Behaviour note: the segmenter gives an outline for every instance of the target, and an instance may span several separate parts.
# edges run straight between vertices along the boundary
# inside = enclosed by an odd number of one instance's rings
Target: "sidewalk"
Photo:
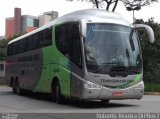
[[[144,92],[144,95],[160,95],[160,92]]]
[[[6,92],[12,92],[12,88],[6,85],[0,85],[0,95]]]

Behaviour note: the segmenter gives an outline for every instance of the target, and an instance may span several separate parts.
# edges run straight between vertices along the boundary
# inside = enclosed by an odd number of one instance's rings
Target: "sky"
[[[27,15],[25,14],[36,16],[43,14],[44,12],[51,11],[58,11],[59,13],[59,17],[64,15],[65,14],[82,9],[94,8],[92,3],[82,2],[75,0],[73,1],[75,2],[69,2],[65,0],[0,0],[0,36],[4,36],[5,34],[5,18],[12,17],[14,16],[14,8],[17,7],[21,8],[22,12],[22,15]],[[160,17],[159,13],[160,5],[160,1],[159,3],[155,3],[149,6],[145,7],[143,7],[140,11],[136,11],[135,13],[135,17],[138,19],[142,19],[146,20],[152,17],[153,17],[156,22],[160,23]],[[115,11],[115,12],[120,14],[127,20],[131,23],[132,23],[132,12],[130,12],[126,11],[126,10],[122,3],[119,2],[119,3]]]

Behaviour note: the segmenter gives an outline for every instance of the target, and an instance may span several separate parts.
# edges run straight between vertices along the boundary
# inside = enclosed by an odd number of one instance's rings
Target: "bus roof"
[[[82,10],[76,11],[65,15],[59,18],[62,19],[76,19],[74,20],[78,19],[93,20],[99,19],[101,23],[102,18],[103,19],[108,20],[108,19],[115,20],[122,20],[122,19],[124,20],[122,16],[117,13],[113,12],[105,11],[107,10],[93,9],[85,9],[87,10]]]
[[[52,21],[51,21],[45,25],[31,32],[27,33],[26,34],[19,37],[9,42],[8,44],[10,44],[19,40],[26,37],[31,35],[35,33],[50,27],[54,25],[55,24],[57,24],[69,21],[77,21],[83,19],[87,21],[85,22],[93,23],[91,22],[96,23],[94,22],[99,23],[108,23],[119,24],[127,26],[133,26],[128,22],[120,15],[116,13],[107,11],[106,10],[92,9],[84,9],[86,10],[81,10],[70,13],[56,19]]]

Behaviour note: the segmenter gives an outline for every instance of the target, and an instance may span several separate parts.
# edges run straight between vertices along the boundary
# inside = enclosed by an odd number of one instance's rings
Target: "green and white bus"
[[[82,100],[100,100],[103,102],[107,102],[114,99],[141,99],[144,93],[143,70],[142,55],[140,47],[140,43],[136,29],[144,28],[147,32],[151,43],[154,42],[154,34],[152,29],[148,25],[137,24],[133,25],[129,23],[122,17],[118,14],[111,12],[104,11],[104,10],[89,9],[87,10],[81,10],[63,16],[32,32],[26,34],[9,42],[8,45],[6,61],[6,80],[12,88],[14,93],[20,94],[24,90],[28,90],[34,92],[50,93],[54,99],[60,104],[64,98],[72,98]]]

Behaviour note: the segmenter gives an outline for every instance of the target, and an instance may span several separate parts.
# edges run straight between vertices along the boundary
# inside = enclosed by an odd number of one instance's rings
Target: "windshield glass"
[[[125,75],[130,74],[141,73],[142,69],[141,55],[137,34],[135,30],[133,28],[120,25],[112,24],[94,24],[90,23],[88,24],[87,25],[87,33],[86,37],[84,41],[85,47],[85,51],[87,68],[90,72],[105,73],[114,74],[121,74]]]

